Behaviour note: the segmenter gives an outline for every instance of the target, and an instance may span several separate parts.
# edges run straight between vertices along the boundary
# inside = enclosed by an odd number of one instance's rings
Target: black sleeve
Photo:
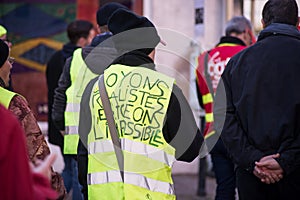
[[[78,176],[80,184],[83,186],[82,193],[84,194],[84,198],[87,199],[88,195],[87,189],[88,185],[87,183],[88,165],[88,160],[87,141],[87,137],[90,131],[92,122],[91,119],[91,113],[89,105],[89,102],[93,86],[98,79],[98,77],[96,77],[89,82],[82,96],[82,98],[80,103],[80,107],[79,128],[79,134],[80,138],[77,150],[78,172]]]
[[[70,86],[71,85],[70,70],[72,57],[71,57],[69,58],[68,58],[63,69],[63,71],[59,79],[58,86],[55,90],[54,100],[52,110],[52,119],[54,123],[55,126],[60,130],[65,130],[64,112],[65,112],[67,98],[66,95],[66,91]]]
[[[192,111],[189,105],[182,92],[178,87],[179,86],[174,85],[169,105],[167,112],[166,120],[163,129],[163,134],[165,139],[170,145],[176,149],[175,156],[177,160],[189,162],[193,161],[199,154],[199,152],[204,140],[202,135],[196,124]]]
[[[87,176],[88,156],[88,152],[85,145],[83,144],[81,140],[79,140],[77,151],[78,172],[78,178],[79,182],[82,186],[82,188],[81,192],[83,193],[84,197],[84,199],[88,199],[88,191]]]
[[[254,168],[255,161],[259,161],[264,155],[263,153],[252,145],[251,144],[248,139],[247,134],[241,126],[240,124],[239,117],[236,112],[236,109],[233,103],[231,88],[230,83],[230,69],[233,62],[231,59],[227,65],[223,73],[217,88],[216,93],[214,105],[214,128],[219,135],[221,132],[221,138],[225,146],[232,157],[234,162],[240,167],[252,172]]]
[[[52,55],[47,64],[46,73],[46,78],[48,90],[48,103],[50,103],[52,108],[52,106],[54,94],[55,89],[57,88],[59,79],[62,73],[63,68],[65,61],[61,50],[59,50]]]

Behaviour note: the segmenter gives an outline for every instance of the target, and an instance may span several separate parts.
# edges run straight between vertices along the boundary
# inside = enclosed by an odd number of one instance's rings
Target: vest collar
[[[124,54],[113,61],[112,65],[115,64],[120,64],[128,66],[140,66],[145,67],[149,69],[155,70],[155,65],[152,59],[142,51],[136,50]]]
[[[246,46],[244,42],[240,39],[236,37],[228,36],[223,36],[225,37],[221,37],[219,44],[216,46],[218,46],[223,43],[230,43],[238,45]]]

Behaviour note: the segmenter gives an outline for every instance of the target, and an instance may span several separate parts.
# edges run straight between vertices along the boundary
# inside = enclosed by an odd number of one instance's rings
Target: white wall
[[[256,32],[258,32],[263,29],[262,28],[261,21],[260,23],[262,16],[262,10],[264,6],[267,1],[268,0],[256,0],[255,3],[254,20],[253,25]],[[244,14],[249,20],[250,18],[250,10],[251,0],[244,0]],[[300,0],[297,0],[298,8],[298,16],[300,16]]]
[[[161,38],[166,42],[167,46],[159,45],[156,51],[156,57],[155,62],[157,65],[157,70],[170,76],[175,78],[178,86],[183,90],[184,95],[188,98],[189,96],[189,89],[190,85],[189,81],[190,75],[190,56],[192,49],[191,42],[194,36],[194,1],[170,0],[144,0],[144,15],[148,17],[155,25],[158,28]],[[175,173],[180,172],[192,171],[196,174],[198,163],[196,160],[195,164],[188,164],[176,163],[175,167],[173,168]]]
[[[182,0],[151,0],[144,4],[144,9],[147,10],[147,6],[153,9],[150,12],[149,10],[144,14],[151,19],[159,30],[160,37],[168,44],[165,46],[158,46],[156,54],[156,58],[157,70],[175,78],[179,86],[187,97],[189,96],[189,82],[188,84],[189,76],[189,59],[191,48],[190,42],[193,38],[194,29],[194,17],[193,8],[194,6],[193,1],[184,1],[184,5]]]
[[[204,33],[204,37],[200,37],[199,40],[201,43],[204,50],[207,50],[215,46],[219,41],[220,37],[224,34],[224,30],[226,19],[226,0],[205,0],[204,23],[204,28],[205,32]]]

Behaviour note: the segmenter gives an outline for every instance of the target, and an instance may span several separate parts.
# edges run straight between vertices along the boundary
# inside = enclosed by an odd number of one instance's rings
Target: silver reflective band
[[[159,192],[171,195],[175,194],[174,193],[174,189],[173,184],[152,179],[143,176],[143,175],[126,172],[124,172],[124,178],[125,184],[129,184],[144,188],[151,191],[155,192]],[[102,184],[116,182],[122,182],[121,176],[119,171],[107,171],[109,172],[104,172],[94,173],[88,174],[88,183],[89,185],[98,184]]]
[[[145,156],[153,160],[155,160],[165,164],[171,167],[176,159],[173,155],[168,154],[162,150],[143,143],[141,142],[137,142],[129,139],[123,138],[121,138],[121,142],[122,150],[124,150],[133,153]],[[111,140],[101,140],[90,143],[88,149],[90,154],[102,153],[109,152],[113,152],[114,150],[113,145]]]
[[[132,153],[139,154],[147,157],[160,162],[164,163],[169,166],[172,167],[173,164],[175,160],[176,160],[174,156],[169,154],[162,150],[149,145],[145,144],[141,142],[136,142],[136,141],[124,138],[123,139],[122,137],[121,142],[122,149]]]
[[[112,152],[114,151],[113,144],[111,140],[100,140],[102,141],[92,142],[88,145],[88,150],[89,154],[103,153],[108,152]]]
[[[146,177],[139,174],[129,173],[125,172],[124,175],[125,184],[126,183],[138,186],[149,190],[155,192],[159,192],[172,195],[173,193],[174,195],[174,190],[173,185],[169,183],[156,180],[149,178]]]
[[[79,113],[80,111],[80,103],[67,103],[65,112],[75,112]]]
[[[88,178],[87,183],[90,185],[98,184],[102,184],[116,182],[122,182],[122,179],[119,171],[108,171],[106,172],[100,172],[96,173],[88,174]]]
[[[69,135],[73,135],[78,134],[78,126],[66,126],[65,130],[66,128],[66,133],[64,134]]]

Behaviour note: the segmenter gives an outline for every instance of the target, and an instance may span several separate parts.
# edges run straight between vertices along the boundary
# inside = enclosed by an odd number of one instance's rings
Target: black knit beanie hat
[[[160,41],[160,38],[155,27],[152,22],[145,17],[137,15],[131,11],[122,9],[117,9],[111,16],[108,21],[108,28],[113,34],[116,39],[115,41],[115,45],[117,49],[125,49],[130,51],[133,50],[141,50],[148,55],[155,48]]]
[[[4,41],[0,39],[0,68],[2,67],[8,58],[9,54],[9,48],[8,46]]]
[[[97,24],[100,26],[108,25],[107,24],[108,20],[111,15],[118,9],[122,8],[123,9],[127,9],[127,7],[119,3],[113,2],[109,2],[111,3],[107,3],[100,7],[97,12],[96,15]]]

